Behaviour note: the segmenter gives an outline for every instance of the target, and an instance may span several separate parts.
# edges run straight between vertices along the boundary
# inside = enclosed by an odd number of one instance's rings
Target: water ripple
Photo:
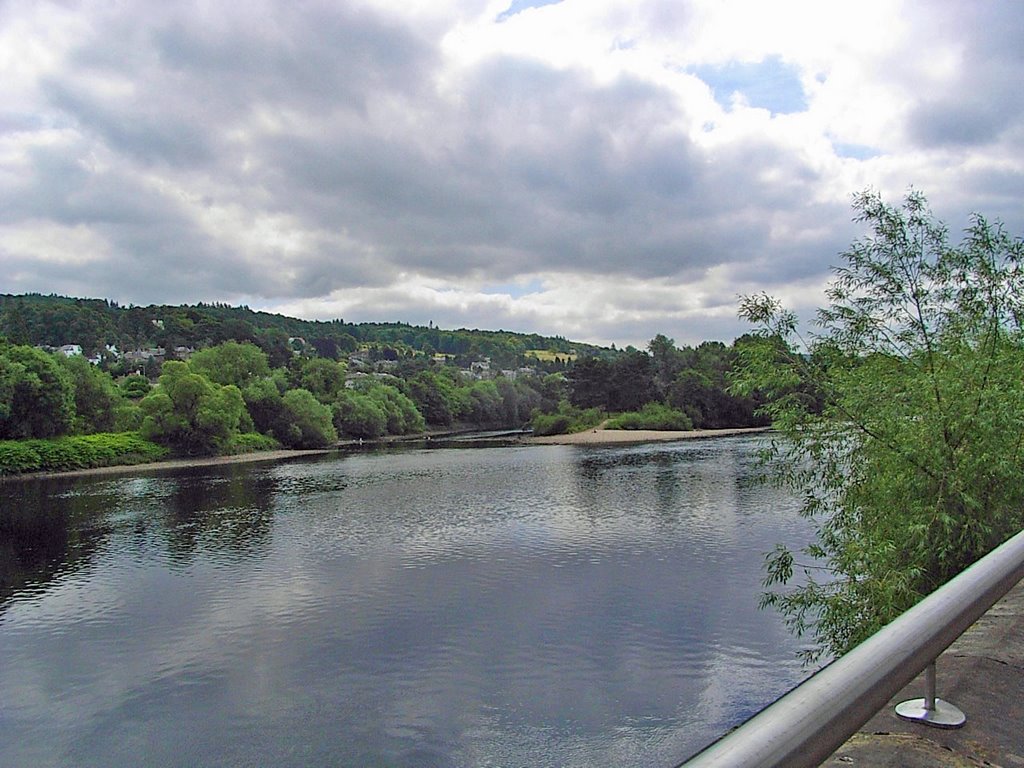
[[[17,503],[0,509],[0,523],[14,532],[0,606],[0,688],[11,703],[1,721],[0,764],[409,765],[671,765],[800,678],[795,643],[773,615],[757,611],[762,551],[806,534],[792,499],[751,482],[753,439],[741,438],[689,444],[586,449],[560,447],[405,450],[256,465],[25,486]]]

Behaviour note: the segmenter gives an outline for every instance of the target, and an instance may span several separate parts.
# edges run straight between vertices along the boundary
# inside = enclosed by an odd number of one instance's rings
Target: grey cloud
[[[676,94],[628,75],[600,83],[588,73],[500,55],[445,77],[446,91],[437,89],[442,28],[423,28],[372,12],[329,3],[290,7],[260,2],[235,11],[132,6],[92,13],[90,31],[61,70],[41,84],[40,116],[0,112],[0,124],[12,132],[31,132],[58,124],[78,140],[42,141],[29,154],[29,171],[0,176],[0,223],[12,226],[38,220],[92,229],[114,248],[109,263],[81,265],[18,261],[16,290],[59,290],[135,302],[258,299],[266,303],[324,297],[337,290],[387,286],[400,271],[458,283],[468,277],[492,285],[539,272],[694,282],[718,265],[764,286],[821,278],[854,236],[847,202],[822,203],[823,171],[769,137],[706,148],[693,143],[683,127],[693,122]],[[1022,58],[1014,30],[1021,28],[1018,9],[983,3],[979,23],[964,26],[965,70],[949,89],[922,93],[911,119],[912,134],[929,146],[1000,141],[1010,149],[1023,143],[1024,98],[1015,91]],[[360,307],[364,319],[404,319],[483,327],[490,325],[565,334],[578,332],[488,304],[442,314],[406,296]],[[254,254],[204,221],[197,199],[236,216],[243,226],[272,218],[300,232],[305,253],[277,251],[263,242]],[[969,208],[1018,216],[1020,175],[1007,171],[969,175],[955,194],[970,194]],[[579,329],[589,339],[650,338],[660,330],[685,340],[694,336],[682,326],[657,328],[661,317],[633,328],[597,317]],[[674,5],[654,5],[641,14],[685,13]],[[952,16],[934,22],[948,34]]]
[[[101,189],[79,169],[62,176],[41,170],[35,189],[40,215],[104,226],[130,263],[189,248],[177,261],[192,261],[206,278],[193,289],[200,298],[220,286],[263,297],[323,296],[336,289],[386,280],[393,271],[411,270],[442,279],[484,274],[497,281],[540,270],[648,277],[696,277],[715,264],[755,259],[768,240],[763,215],[775,206],[793,204],[814,177],[768,143],[737,153],[719,153],[711,161],[676,127],[684,121],[674,97],[658,87],[626,77],[602,86],[584,75],[510,57],[493,58],[470,73],[454,103],[426,87],[437,53],[410,29],[365,13],[331,8],[290,15],[257,5],[250,14],[212,19],[180,14],[156,18],[148,28],[136,29],[120,18],[74,56],[77,73],[47,83],[51,105],[121,158],[145,166],[156,162],[188,174],[181,182],[193,190],[207,188],[216,201],[294,217],[304,228],[347,235],[351,248],[316,247],[286,276],[279,270],[265,272],[202,231],[172,201],[152,199],[127,179]],[[322,127],[322,132],[263,129],[251,118],[257,108]],[[131,95],[118,100],[89,85],[93,78],[122,77],[124,66],[133,66]],[[751,170],[782,165],[788,184],[760,184]],[[384,105],[397,103],[408,124],[386,124]],[[123,232],[113,231],[112,216],[123,218]],[[252,168],[242,171],[242,157],[252,158]]]
[[[909,117],[909,129],[912,137],[926,146],[975,146],[993,143],[1008,129],[1019,123],[1024,111],[1024,96],[1019,87],[1021,67],[1024,63],[1024,49],[1021,45],[1021,33],[1024,28],[1024,6],[1014,3],[986,2],[971,3],[968,11],[961,3],[949,2],[928,6],[929,14],[938,17],[938,24],[956,43],[963,53],[960,70],[941,93],[925,93]]]
[[[169,72],[210,81],[217,96],[229,104],[245,108],[264,98],[273,103],[293,100],[308,105],[310,99],[332,109],[342,105],[364,108],[368,99],[379,90],[404,91],[420,86],[433,66],[434,52],[408,28],[370,13],[336,4],[310,5],[297,12],[294,7],[268,4],[247,6],[245,15],[231,14],[213,24],[195,17],[179,16],[151,34],[162,63]]]
[[[713,264],[744,259],[768,238],[762,215],[778,204],[796,205],[816,176],[767,143],[741,153],[722,153],[711,163],[674,127],[680,117],[670,96],[654,87],[626,79],[599,87],[578,73],[558,72],[520,60],[501,57],[480,68],[463,91],[459,108],[437,101],[422,104],[441,128],[435,142],[400,134],[390,138],[373,123],[357,122],[325,140],[288,136],[271,138],[261,148],[269,157],[274,181],[297,214],[314,217],[321,226],[345,229],[378,246],[382,259],[440,277],[483,271],[499,281],[526,271],[569,269],[596,274],[632,274],[646,277],[696,275]],[[762,184],[754,180],[752,171],[782,165],[787,183]]]

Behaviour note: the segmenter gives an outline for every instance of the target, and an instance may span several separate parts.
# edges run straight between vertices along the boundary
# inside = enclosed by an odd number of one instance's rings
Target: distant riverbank
[[[336,449],[294,450],[283,449],[222,456],[179,458],[139,464],[119,465],[55,472],[38,472],[0,476],[0,482],[46,478],[120,474],[127,472],[210,466],[280,460],[310,455],[324,454]],[[530,445],[586,445],[591,446],[637,444],[737,435],[770,431],[769,427],[704,430],[670,431],[638,430],[610,430],[598,428],[579,433],[536,437],[528,436],[517,438],[514,443]],[[400,440],[385,440],[367,441],[357,444],[366,447],[375,445],[394,444]],[[356,440],[337,446],[343,449],[357,446]],[[401,442],[413,442],[415,437],[406,436]],[[420,439],[431,439],[429,434]]]
[[[127,472],[209,466],[279,460],[288,458],[327,453],[326,449],[310,450],[287,450],[283,449],[222,456],[179,458],[139,464],[119,465],[55,472],[37,472],[14,475],[0,476],[0,482],[31,479],[119,474]]]
[[[592,445],[633,444],[652,442],[673,441],[701,438],[757,433],[770,431],[771,427],[757,427],[753,428],[709,429],[678,431],[629,430],[610,430],[597,428],[578,433],[525,438],[524,442],[531,444]]]

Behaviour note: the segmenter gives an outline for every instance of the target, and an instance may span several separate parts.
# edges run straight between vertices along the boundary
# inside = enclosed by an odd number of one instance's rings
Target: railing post
[[[926,669],[926,694],[924,698],[913,699],[902,702],[895,707],[896,715],[905,720],[918,722],[934,727],[949,729],[961,728],[966,722],[966,715],[954,705],[937,697],[936,692],[936,662],[933,660]]]

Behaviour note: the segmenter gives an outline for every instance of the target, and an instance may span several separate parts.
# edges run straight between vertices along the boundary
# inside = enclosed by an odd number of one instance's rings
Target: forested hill
[[[69,344],[79,344],[86,355],[98,354],[111,344],[122,351],[159,346],[171,350],[180,347],[203,348],[230,340],[256,343],[273,360],[287,360],[296,342],[311,345],[319,356],[336,359],[364,346],[401,353],[415,352],[488,357],[501,367],[519,364],[528,350],[558,353],[567,361],[578,356],[602,356],[611,350],[562,338],[502,331],[450,330],[399,323],[347,323],[343,320],[311,321],[221,304],[122,306],[112,301],[37,294],[15,295],[0,294],[0,333],[13,343],[58,347]]]

